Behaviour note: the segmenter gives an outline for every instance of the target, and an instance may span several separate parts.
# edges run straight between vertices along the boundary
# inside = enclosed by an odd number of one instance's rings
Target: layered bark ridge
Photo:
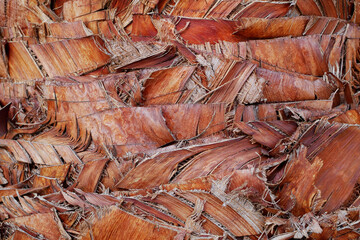
[[[347,0],[258,1],[254,0],[64,0],[38,1],[0,0],[0,231],[0,239],[257,239],[360,239],[360,111],[359,104],[360,44],[360,2]]]

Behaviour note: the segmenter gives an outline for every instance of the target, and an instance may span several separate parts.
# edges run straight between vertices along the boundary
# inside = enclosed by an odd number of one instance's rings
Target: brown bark
[[[72,0],[29,1],[10,0],[0,2],[0,239],[301,239],[359,239],[360,172],[359,43],[359,2],[344,0],[305,0],[277,2],[226,0],[136,0],[132,1]]]

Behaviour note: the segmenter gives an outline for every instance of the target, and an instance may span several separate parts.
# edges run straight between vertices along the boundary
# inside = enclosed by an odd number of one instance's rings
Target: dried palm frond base
[[[235,0],[60,0],[41,1],[0,0],[0,239],[140,239],[274,239],[360,239],[360,63],[360,2],[347,0],[249,1]]]

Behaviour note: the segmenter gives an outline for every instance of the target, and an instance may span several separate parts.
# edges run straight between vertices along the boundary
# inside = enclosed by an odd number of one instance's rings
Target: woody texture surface
[[[299,0],[295,1],[219,0],[0,0],[0,239],[27,240],[87,239],[92,240],[121,239],[127,240],[168,239],[184,240],[287,239],[360,239],[360,0]]]

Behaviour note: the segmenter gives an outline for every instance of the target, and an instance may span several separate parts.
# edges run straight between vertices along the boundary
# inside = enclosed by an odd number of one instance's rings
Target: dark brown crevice
[[[186,167],[190,164],[191,164],[191,161],[197,156],[204,152],[200,152],[200,153],[195,154],[190,157],[185,159],[177,164],[175,169],[174,169],[170,178],[169,183],[173,182],[176,178],[182,171]]]

